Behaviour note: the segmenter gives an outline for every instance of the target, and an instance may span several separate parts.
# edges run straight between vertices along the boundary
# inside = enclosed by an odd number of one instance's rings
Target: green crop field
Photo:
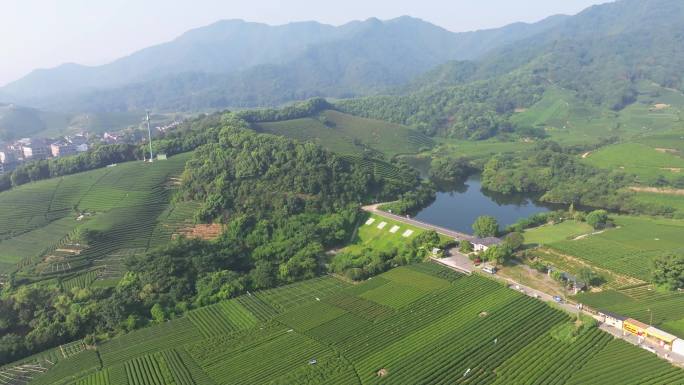
[[[648,204],[668,207],[674,210],[675,217],[680,218],[684,218],[684,195],[675,195],[658,193],[642,192],[638,192],[635,196],[637,201]]]
[[[666,292],[658,290],[649,285],[602,292],[581,294],[577,296],[578,300],[590,306],[611,311],[640,320],[645,323],[651,323],[667,331],[684,338],[684,293],[676,292]]]
[[[144,250],[161,244],[170,239],[172,234],[192,219],[193,205],[170,204],[171,187],[169,177],[180,175],[190,154],[181,154],[156,163],[131,162],[68,176],[33,183],[0,193],[0,272],[18,271],[17,278],[42,279],[83,271],[94,265],[107,267],[96,262],[105,259],[121,250],[130,249]],[[101,236],[88,247],[75,246],[71,237],[78,228],[100,231]],[[63,253],[59,248],[76,251]],[[77,218],[80,213],[86,213],[82,218]]]
[[[525,242],[526,244],[535,245],[543,245],[564,240],[572,239],[580,235],[591,233],[593,230],[590,226],[583,222],[579,222],[571,220],[552,225],[547,225],[525,230],[524,234]]]
[[[645,184],[652,184],[659,176],[671,180],[680,176],[684,168],[684,158],[676,154],[661,151],[643,144],[637,143],[624,143],[605,147],[596,152],[591,153],[585,160],[588,163],[600,168],[619,170],[638,176],[640,181]]]
[[[250,294],[192,312],[189,316],[137,331],[101,344],[97,351],[85,350],[69,358],[51,356],[53,364],[45,373],[36,375],[29,384],[82,385],[124,385],[322,384],[478,384],[587,383],[606,384],[668,384],[684,382],[684,371],[592,327],[576,329],[576,323],[569,315],[484,277],[462,275],[433,264],[420,264],[395,269],[357,285],[351,285],[332,277],[324,277],[262,292]],[[237,327],[219,327],[220,321]]]
[[[684,221],[680,220],[629,216],[616,216],[615,221],[617,227],[577,240],[565,240],[549,243],[548,246],[562,253],[583,259],[591,264],[646,281],[650,280],[651,262],[652,258],[665,252],[684,250]]]
[[[256,126],[257,130],[305,141],[312,141],[340,154],[355,155],[361,155],[366,147],[380,152],[390,157],[400,154],[412,154],[433,146],[432,139],[419,132],[404,126],[377,120],[362,118],[332,110],[326,110],[315,117],[276,122],[261,123]]]
[[[555,87],[548,87],[541,100],[529,108],[514,115],[513,121],[517,126],[542,128],[551,139],[566,144],[577,144],[596,143],[601,138],[615,136],[625,140],[629,140],[647,135],[654,135],[683,127],[681,118],[684,107],[684,97],[681,93],[642,81],[638,88],[639,93],[637,102],[618,112],[593,106],[577,98],[572,92]]]
[[[514,142],[500,141],[494,139],[479,141],[471,141],[451,139],[440,139],[437,141],[438,145],[433,151],[433,155],[438,156],[465,157],[478,159],[481,158],[488,158],[494,155],[504,153],[513,153],[527,150],[533,147],[534,143],[530,142],[516,141]]]

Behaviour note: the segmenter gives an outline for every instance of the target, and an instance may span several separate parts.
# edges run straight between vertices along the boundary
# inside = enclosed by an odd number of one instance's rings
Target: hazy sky
[[[171,40],[189,29],[209,24],[218,20],[236,18],[273,24],[282,24],[292,21],[313,20],[336,25],[352,20],[374,17],[385,19],[406,15],[418,17],[453,31],[465,31],[496,27],[518,21],[532,22],[557,13],[574,14],[593,4],[604,3],[608,0],[346,0],[333,2],[328,0],[70,0],[2,0],[0,11],[0,86],[16,79],[36,68],[48,68],[67,62],[91,65],[103,64],[147,46]]]

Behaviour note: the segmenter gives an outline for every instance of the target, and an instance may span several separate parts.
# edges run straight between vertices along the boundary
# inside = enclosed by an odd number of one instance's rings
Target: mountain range
[[[677,0],[620,0],[615,2],[593,6],[573,16],[553,16],[533,24],[517,23],[496,29],[455,33],[415,18],[405,17],[383,21],[374,18],[335,26],[306,22],[275,26],[236,20],[226,20],[187,32],[171,42],[148,48],[105,65],[92,67],[68,64],[53,69],[38,70],[0,89],[0,100],[48,110],[72,113],[118,113],[144,110],[192,112],[217,109],[274,106],[311,97],[350,98],[372,95],[424,95],[409,102],[435,104],[429,95],[451,87],[488,82],[489,90],[479,88],[478,95],[516,92],[516,100],[497,101],[488,113],[499,114],[536,98],[542,87],[554,86],[569,90],[587,102],[618,110],[634,102],[640,82],[646,81],[668,89],[683,90],[684,73],[684,30],[684,2]],[[467,99],[467,95],[456,100],[447,94],[440,97],[442,105],[456,105]],[[434,118],[453,122],[452,113]],[[482,106],[475,106],[470,113],[482,114]],[[410,124],[410,119],[391,118]]]
[[[197,110],[212,108],[266,106],[314,96],[350,97],[390,90],[439,65],[451,60],[472,60],[509,43],[535,35],[561,23],[567,17],[555,16],[534,24],[517,23],[502,28],[464,33],[454,33],[418,19],[406,17],[383,21],[374,18],[363,21],[354,21],[338,27],[312,22],[305,22],[274,26],[237,20],[227,20],[190,31],[170,42],[145,49],[105,65],[91,67],[74,64],[67,64],[51,69],[38,70],[0,89],[0,99],[50,109],[68,111],[123,111],[147,108],[170,110]]]

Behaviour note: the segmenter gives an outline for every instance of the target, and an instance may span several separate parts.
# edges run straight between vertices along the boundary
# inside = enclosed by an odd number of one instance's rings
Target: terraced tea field
[[[170,178],[181,173],[190,154],[181,154],[156,163],[131,162],[68,176],[28,184],[0,194],[0,272],[19,270],[17,277],[33,280],[59,277],[89,269],[96,261],[105,259],[121,250],[130,249],[144,250],[167,242],[176,230],[192,218],[193,206],[180,204],[176,207],[169,204],[172,185],[168,183]],[[88,229],[98,231],[100,235],[89,247],[63,245],[77,243],[72,238],[77,229]],[[78,252],[64,252],[59,249],[77,247]],[[71,287],[74,282],[68,282],[65,287]]]
[[[52,356],[55,365],[42,374],[36,374],[31,384],[135,385],[140,384],[212,385],[235,384],[455,384],[620,384],[671,384],[684,382],[684,372],[637,348],[619,341],[593,327],[585,327],[572,334],[558,332],[576,329],[575,321],[565,313],[483,277],[462,275],[434,264],[422,264],[397,268],[360,284],[352,285],[332,277],[324,277],[262,292],[254,293],[194,311],[185,317],[137,331],[101,344],[96,352],[85,350],[69,358]]]
[[[305,141],[312,141],[336,153],[351,155],[361,155],[366,147],[380,152],[391,158],[399,154],[415,154],[434,145],[433,140],[422,133],[404,126],[377,120],[362,118],[332,110],[327,110],[315,117],[276,122],[260,123],[256,126],[257,130]]]

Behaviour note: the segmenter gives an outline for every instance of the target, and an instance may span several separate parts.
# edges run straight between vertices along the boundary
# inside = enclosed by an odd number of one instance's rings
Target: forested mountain
[[[553,17],[535,24],[518,23],[498,29],[461,33],[453,33],[418,19],[402,17],[387,21],[375,19],[353,22],[337,27],[311,22],[272,26],[235,20],[224,21],[188,32],[172,42],[145,49],[106,65],[94,67],[67,64],[54,69],[39,70],[0,89],[0,95],[37,106],[72,111],[117,111],[148,108],[174,110],[273,105],[314,96],[348,97],[367,94],[403,84],[418,75],[446,61],[474,59],[493,49],[514,41],[528,37],[557,25],[565,17]]]
[[[340,104],[341,109],[351,113],[416,126],[428,132],[473,139],[480,139],[517,129],[508,119],[515,111],[528,107],[539,100],[544,91],[553,87],[572,91],[579,100],[599,107],[618,111],[635,102],[640,90],[640,84],[653,83],[660,87],[680,90],[684,90],[684,51],[677,48],[684,46],[684,3],[676,0],[624,0],[589,8],[575,16],[563,20],[542,32],[494,50],[475,61],[448,62],[412,82],[405,95],[376,97],[346,101]]]

